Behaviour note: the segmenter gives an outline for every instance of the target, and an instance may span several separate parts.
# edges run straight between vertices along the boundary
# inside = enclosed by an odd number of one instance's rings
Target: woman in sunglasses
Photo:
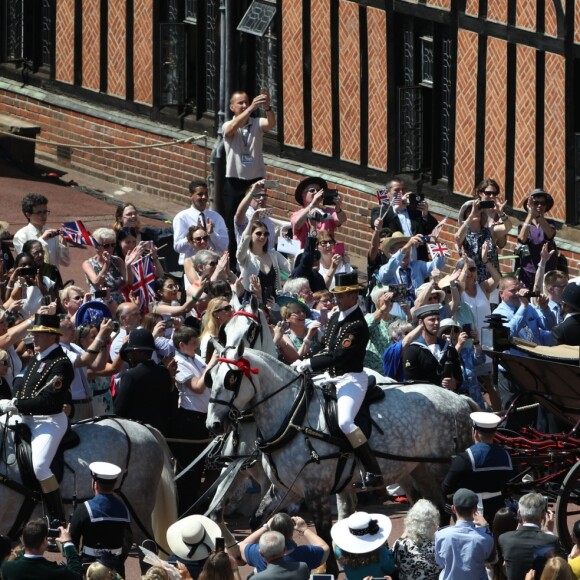
[[[251,292],[251,276],[258,276],[262,291],[262,299],[265,304],[269,298],[275,298],[281,287],[282,280],[288,278],[290,271],[288,262],[281,253],[268,247],[269,235],[268,228],[261,219],[265,214],[263,209],[258,209],[252,215],[241,237],[237,252],[237,261],[240,268],[243,287],[247,292]]]
[[[519,280],[530,290],[534,288],[534,282],[537,269],[540,262],[542,248],[546,242],[549,250],[557,250],[554,241],[556,230],[554,221],[546,219],[545,214],[551,210],[554,204],[553,196],[541,189],[534,189],[523,202],[523,208],[527,213],[525,221],[518,228],[518,242],[523,251],[519,252],[520,258]],[[554,251],[545,266],[545,272],[557,269],[558,263],[557,251]]]
[[[173,317],[182,316],[191,311],[195,306],[204,290],[201,286],[196,287],[195,293],[182,304],[180,300],[181,293],[178,279],[169,274],[165,274],[165,277],[155,279],[155,289],[157,301],[153,303],[151,311],[162,316],[166,322]]]
[[[132,276],[124,261],[113,253],[117,241],[115,233],[111,228],[99,228],[92,233],[98,244],[96,255],[82,262],[82,268],[87,280],[89,291],[93,294],[100,290],[108,290],[106,300],[111,311],[114,314],[118,305],[125,301],[122,290],[132,283]],[[130,258],[132,259],[135,253],[133,249]]]
[[[218,297],[210,300],[204,315],[202,330],[200,337],[200,355],[205,362],[209,363],[213,353],[213,348],[207,348],[212,338],[219,340],[220,331],[231,318],[233,313],[233,308],[226,297]]]
[[[327,288],[330,290],[334,287],[334,276],[338,273],[349,273],[353,270],[349,262],[349,259],[344,249],[344,244],[337,244],[333,234],[329,231],[323,230],[318,233],[318,248],[320,252],[320,259],[319,272],[323,277]]]

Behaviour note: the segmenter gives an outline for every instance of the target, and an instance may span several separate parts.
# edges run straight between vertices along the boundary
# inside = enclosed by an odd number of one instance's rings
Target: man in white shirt
[[[47,209],[48,199],[40,193],[28,193],[22,200],[22,211],[28,222],[28,225],[18,230],[14,236],[13,241],[14,247],[17,254],[22,252],[22,248],[25,242],[32,239],[38,240],[42,245],[45,252],[45,261],[57,267],[70,265],[71,260],[69,250],[63,237],[58,229],[47,228],[46,224],[50,211]]]
[[[176,215],[173,221],[174,250],[179,254],[179,264],[183,265],[186,258],[193,256],[197,252],[187,239],[189,228],[193,226],[198,226],[204,228],[210,237],[208,248],[220,254],[227,250],[229,241],[228,231],[224,220],[219,213],[206,208],[209,201],[207,185],[204,181],[193,181],[188,185],[192,203],[191,207],[180,212]]]

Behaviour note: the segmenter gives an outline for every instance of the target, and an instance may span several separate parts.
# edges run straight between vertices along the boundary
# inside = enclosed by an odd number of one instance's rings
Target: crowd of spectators
[[[157,242],[166,229],[143,227],[134,204],[120,205],[111,226],[94,230],[95,253],[81,264],[85,279],[64,282],[58,268],[70,265],[69,243],[56,223],[49,224],[48,198],[33,192],[22,199],[22,211],[29,225],[14,233],[12,255],[0,257],[0,398],[14,399],[34,350],[28,331],[37,315],[60,315],[60,343],[75,370],[66,412],[72,422],[110,413],[150,423],[167,436],[184,439],[193,423],[192,439],[204,440],[208,435],[203,424],[210,394],[202,378],[214,358],[213,340],[223,343],[223,331],[238,303],[255,295],[266,316],[279,358],[288,364],[309,359],[322,349],[327,322],[336,307],[334,287],[337,275],[356,273],[342,227],[348,219],[341,194],[317,176],[302,180],[294,193],[299,208],[291,215],[289,231],[272,219],[268,182],[259,176],[249,179],[243,194],[235,191],[237,202],[225,218],[209,208],[207,184],[198,180],[189,184],[191,206],[175,215],[172,233],[179,270],[166,273]],[[387,183],[381,204],[371,212],[372,233],[367,258],[368,287],[359,300],[370,335],[363,366],[396,380],[416,380],[468,395],[484,409],[506,408],[522,388],[500,367],[498,386],[491,383],[491,361],[482,353],[481,332],[490,313],[502,315],[511,336],[543,345],[580,344],[580,283],[568,280],[565,264],[554,243],[555,223],[545,216],[555,203],[548,192],[534,189],[524,200],[525,219],[518,227],[517,265],[509,275],[499,266],[510,229],[515,224],[497,182],[488,178],[475,188],[474,197],[460,208],[457,232],[431,214],[426,197],[407,191],[405,183],[397,179]],[[426,557],[425,546],[435,546],[430,524],[423,531],[411,524],[415,512],[411,511],[405,537],[397,542],[389,564],[381,553],[376,561],[384,574],[397,564],[400,577],[414,577],[409,559]],[[149,255],[154,275],[153,295],[145,307],[136,292],[133,265]],[[201,473],[196,472],[196,482],[183,478],[181,511],[194,501],[200,488]],[[508,549],[484,542],[479,563],[490,564],[501,547],[509,571],[512,566]],[[339,556],[350,570],[367,560],[339,546]],[[435,560],[421,565],[424,571],[446,566],[445,556],[435,548]],[[455,236],[456,248],[442,247],[442,231]],[[182,468],[192,460],[191,453],[174,449]],[[415,505],[425,520],[434,517],[425,503]],[[469,512],[457,505],[457,514],[461,522],[471,522]],[[242,180],[232,177],[230,185],[239,187]]]

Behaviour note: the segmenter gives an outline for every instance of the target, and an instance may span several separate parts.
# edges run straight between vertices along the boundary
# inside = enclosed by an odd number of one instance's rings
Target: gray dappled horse
[[[207,427],[216,431],[226,428],[240,410],[251,409],[264,442],[268,444],[275,438],[284,442],[265,455],[266,475],[279,487],[272,486],[260,505],[260,515],[265,519],[292,501],[304,499],[315,524],[318,534],[331,544],[330,533],[332,522],[329,497],[335,488],[340,489],[337,500],[340,519],[351,514],[355,506],[352,482],[358,477],[354,456],[350,455],[340,475],[336,478],[338,447],[313,436],[313,432],[327,432],[322,407],[322,392],[317,387],[308,397],[304,393],[304,382],[295,370],[267,354],[250,349],[244,351],[243,347],[224,349],[221,359],[211,371],[212,395],[208,411]],[[412,502],[421,497],[430,500],[442,510],[444,502],[440,486],[448,470],[450,458],[472,444],[469,413],[478,408],[474,401],[434,385],[415,384],[385,388],[385,398],[371,407],[371,415],[384,434],[379,433],[375,427],[369,441],[377,456],[386,483],[399,482]],[[300,410],[295,404],[303,398],[306,406]],[[296,419],[304,411],[304,420]],[[296,412],[291,418],[290,410],[294,408]],[[335,561],[328,564],[335,570]]]
[[[64,452],[65,466],[61,489],[67,515],[72,512],[73,497],[79,504],[93,496],[91,475],[88,466],[91,462],[100,461],[111,462],[123,470],[121,491],[134,511],[131,518],[135,542],[140,545],[144,539],[153,539],[167,551],[166,530],[177,518],[176,492],[173,482],[173,469],[170,452],[161,434],[155,429],[127,419],[111,417],[95,421],[91,420],[75,424],[71,427],[80,438],[80,444]],[[32,497],[32,492],[21,486],[21,479],[14,452],[13,433],[6,425],[8,415],[0,416],[0,501],[0,533],[8,534],[17,519],[26,497]],[[36,503],[33,511],[25,520],[42,516],[42,503]]]
[[[234,498],[239,497],[238,491],[246,484],[247,477],[250,476],[259,484],[263,495],[270,485],[270,481],[266,475],[262,466],[261,455],[257,451],[256,443],[257,439],[256,423],[252,420],[239,423],[236,433],[232,432],[228,433],[220,454],[224,458],[233,459],[241,457],[252,457],[253,461],[237,473],[233,480],[226,479],[217,487],[214,500],[206,514],[219,525],[226,540],[226,545],[235,551],[237,547],[236,542],[224,523],[224,510],[234,505]],[[246,347],[253,348],[276,356],[276,349],[265,317],[255,297],[242,305],[236,303],[236,310],[225,328],[225,345],[235,347],[242,344]],[[221,351],[221,347],[214,342],[214,347]]]

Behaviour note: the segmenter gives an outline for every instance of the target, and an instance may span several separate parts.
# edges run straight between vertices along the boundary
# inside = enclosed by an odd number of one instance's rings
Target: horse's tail
[[[156,429],[148,425],[147,426],[160,445],[163,451],[163,467],[160,480],[157,488],[155,505],[152,514],[152,525],[155,542],[160,546],[168,553],[170,553],[166,538],[167,529],[176,521],[178,516],[177,507],[177,496],[176,487],[174,481],[174,476],[172,460],[172,454],[162,434]]]

